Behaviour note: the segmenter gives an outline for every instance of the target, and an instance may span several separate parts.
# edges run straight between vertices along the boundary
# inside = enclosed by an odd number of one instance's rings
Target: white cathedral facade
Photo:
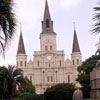
[[[77,37],[76,31],[74,28],[73,48],[72,46],[71,60],[67,58],[65,61],[65,57],[64,50],[57,50],[56,38],[56,34],[53,29],[53,22],[51,19],[51,18],[47,1],[46,2],[45,7],[44,18],[42,22],[42,31],[40,34],[40,51],[34,51],[33,62],[31,59],[28,63],[27,59],[27,55],[25,51],[23,38],[22,36],[22,32],[20,35],[19,41],[17,54],[16,57],[16,62],[17,68],[21,68],[23,71],[25,77],[26,75],[35,87],[36,89],[36,93],[38,94],[42,94],[47,88],[60,83],[73,83],[77,85],[76,79],[78,74],[77,69],[78,66],[82,64],[81,63],[82,59],[81,54]]]

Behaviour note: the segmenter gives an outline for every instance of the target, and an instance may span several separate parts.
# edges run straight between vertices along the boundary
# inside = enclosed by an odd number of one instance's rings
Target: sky
[[[75,22],[75,25],[78,39],[82,55],[82,57],[83,61],[91,56],[96,53],[97,48],[96,43],[98,42],[99,38],[99,36],[97,35],[92,35],[92,32],[89,31],[92,30],[94,22],[92,18],[94,13],[93,7],[96,7],[98,2],[98,0],[48,0],[49,9],[50,11],[51,17],[54,23],[54,30],[57,34],[57,50],[64,50],[65,54],[65,60],[71,57],[72,47],[73,42],[74,28],[73,22]],[[0,58],[0,65],[6,65],[10,64],[15,65],[16,63],[16,56],[18,45],[20,30],[22,30],[23,37],[24,41],[25,49],[28,56],[28,60],[33,59],[34,50],[35,51],[39,51],[40,49],[40,41],[39,39],[42,27],[41,22],[43,20],[45,4],[45,0],[14,0],[14,13],[16,14],[17,24],[16,31],[14,36],[11,42],[7,48],[5,54],[5,60],[1,55]]]

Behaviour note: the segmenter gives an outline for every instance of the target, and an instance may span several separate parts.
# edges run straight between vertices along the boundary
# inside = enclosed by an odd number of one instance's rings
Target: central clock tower
[[[53,20],[52,22],[49,10],[47,0],[46,2],[45,9],[44,18],[42,22],[42,33],[40,35],[40,47],[41,51],[56,51],[56,34],[53,29]]]

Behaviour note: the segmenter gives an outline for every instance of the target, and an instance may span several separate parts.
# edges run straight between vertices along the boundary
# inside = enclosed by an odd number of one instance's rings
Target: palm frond
[[[0,44],[1,44],[2,43],[2,44],[4,48],[4,49],[0,50],[3,52],[3,51],[5,48],[9,41],[11,41],[12,38],[14,34],[15,30],[16,23],[15,14],[13,12],[13,7],[12,9],[13,5],[13,1],[12,3],[13,0],[0,0],[0,25],[2,29],[4,36],[5,44],[4,42],[4,45],[1,41]],[[1,37],[1,33],[0,35]],[[3,47],[0,45],[2,47],[1,48]]]

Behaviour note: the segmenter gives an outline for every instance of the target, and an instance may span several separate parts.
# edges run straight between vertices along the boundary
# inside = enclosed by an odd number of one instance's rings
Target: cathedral
[[[65,55],[64,50],[57,50],[56,38],[56,34],[53,29],[53,22],[50,15],[48,4],[48,2],[46,1],[44,13],[44,17],[42,23],[42,31],[40,34],[40,51],[34,51],[33,58],[33,60],[27,61],[27,55],[25,50],[23,37],[21,31],[19,41],[18,48],[16,58],[16,64],[17,68],[21,68],[23,71],[24,77],[27,76],[28,78],[32,83],[35,87],[36,88],[36,92],[37,94],[41,94],[45,92],[47,88],[60,83],[72,83],[76,85],[76,86],[79,85],[76,81],[77,76],[78,76],[77,68],[80,64],[81,66],[82,58],[79,45],[77,36],[75,28],[74,30],[73,45],[72,47],[71,60],[67,58],[68,59],[65,59]]]

